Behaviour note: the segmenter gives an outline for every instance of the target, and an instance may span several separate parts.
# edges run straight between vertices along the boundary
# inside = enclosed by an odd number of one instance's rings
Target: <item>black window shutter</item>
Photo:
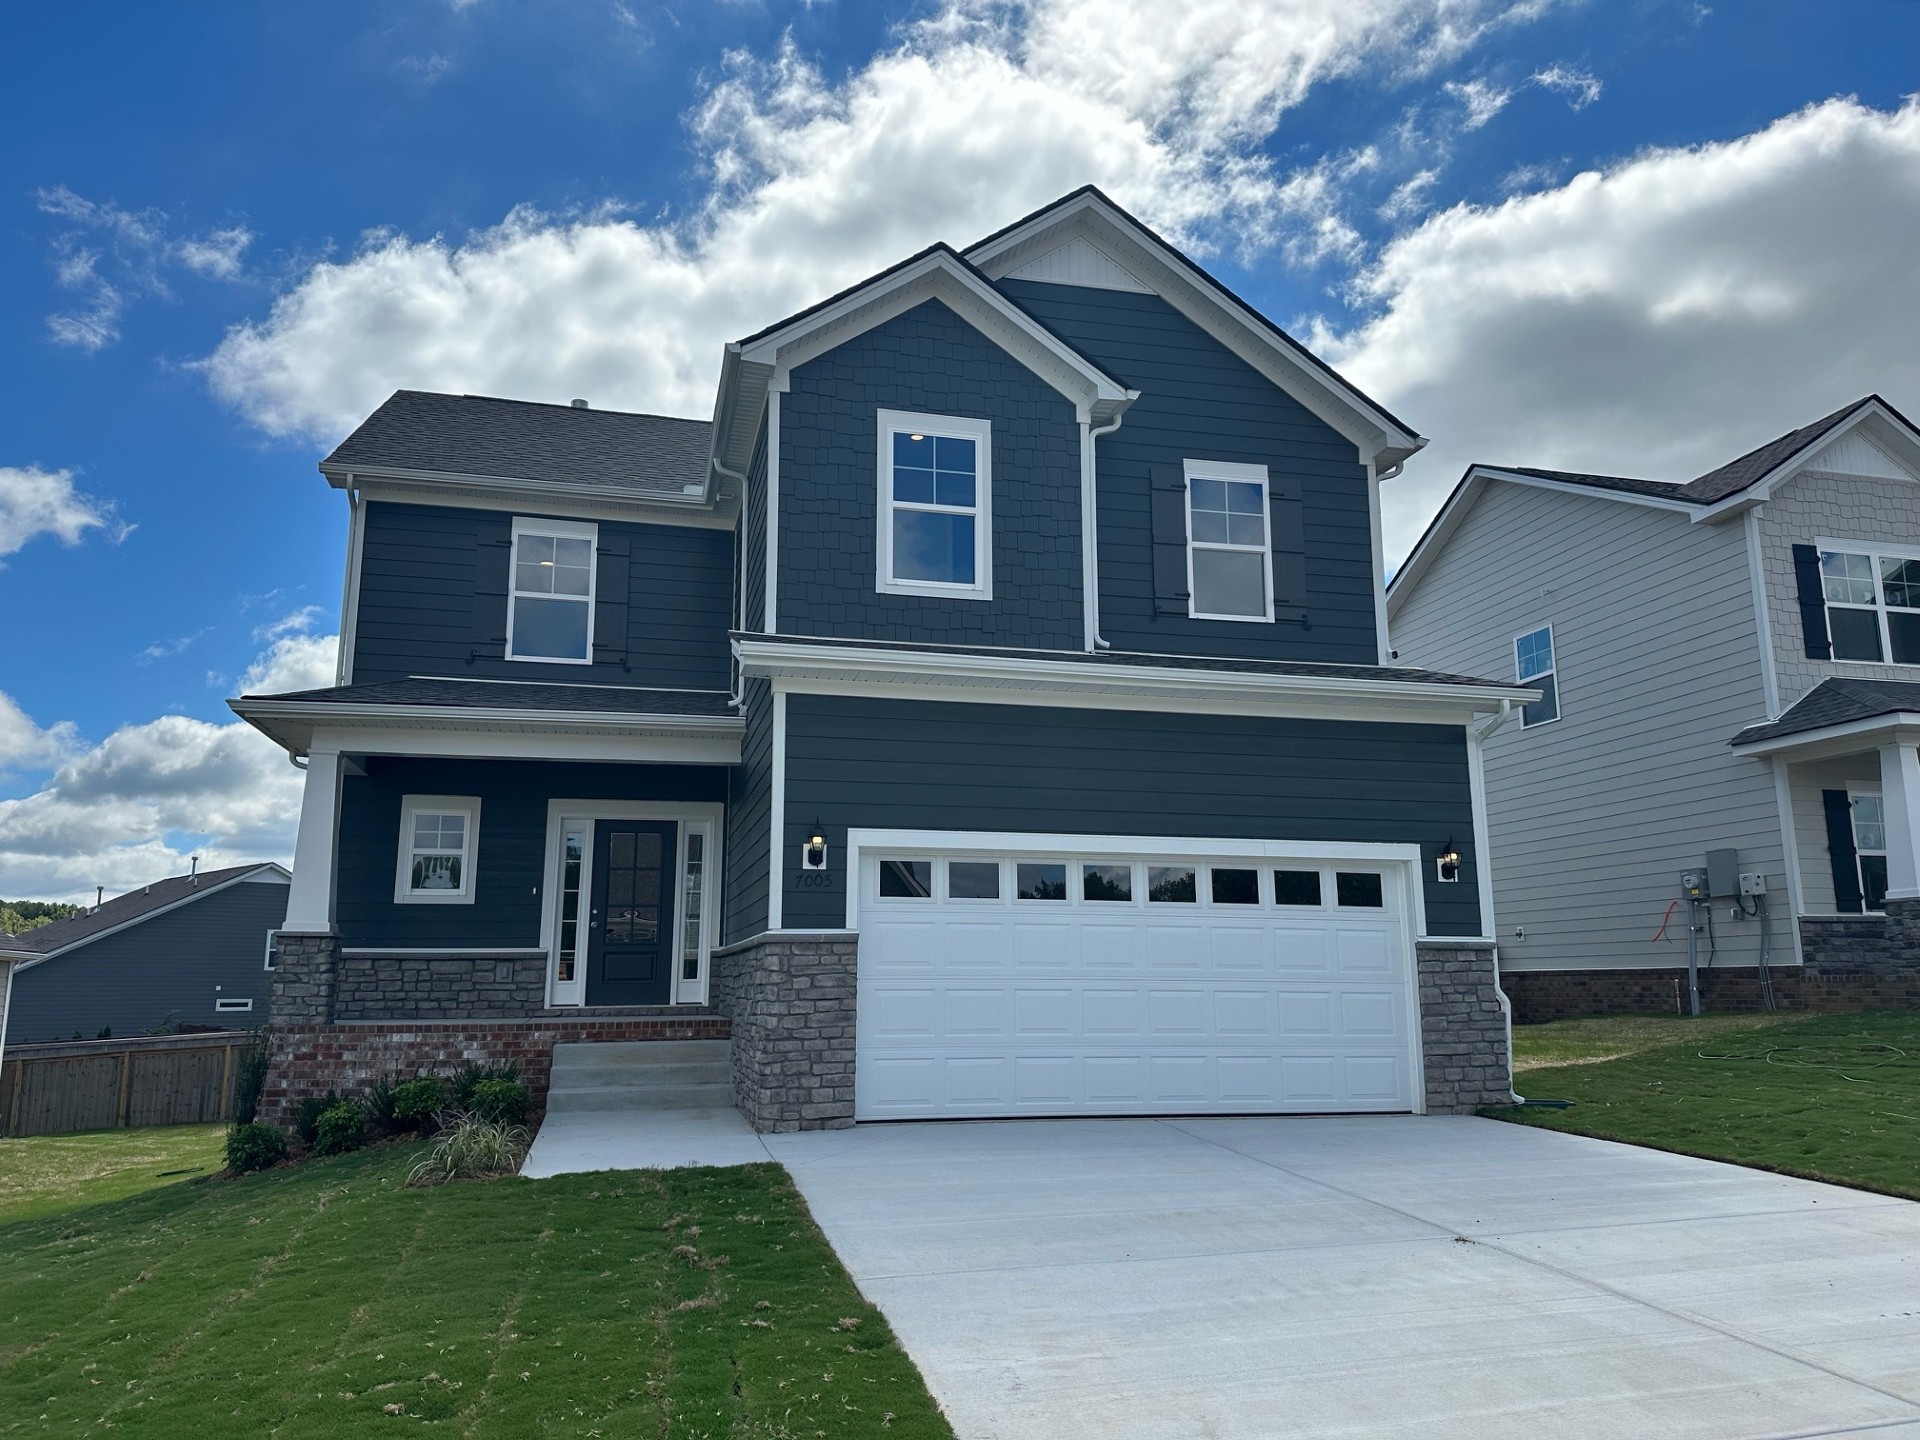
[[[628,648],[628,613],[630,588],[630,546],[628,537],[603,535],[598,542],[593,655],[593,663],[626,667]]]
[[[511,523],[507,518],[487,516],[478,520],[471,637],[478,658],[498,658],[505,656],[508,598],[511,561]]]
[[[1828,661],[1833,656],[1826,615],[1822,578],[1817,546],[1796,544],[1791,548],[1802,623],[1805,655],[1810,658]]]
[[[1846,790],[1822,790],[1837,913],[1863,913],[1864,907],[1853,835],[1851,803]]]
[[[1272,549],[1271,557],[1275,620],[1305,624],[1306,619],[1306,549],[1304,533],[1304,508],[1300,482],[1298,476],[1270,473],[1268,484]]]
[[[1186,485],[1182,469],[1174,466],[1152,466],[1150,470],[1155,614],[1186,616],[1190,611],[1187,558]]]

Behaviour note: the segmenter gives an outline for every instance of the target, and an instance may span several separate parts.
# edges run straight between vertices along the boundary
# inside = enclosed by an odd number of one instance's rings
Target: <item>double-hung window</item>
[[[597,526],[585,522],[516,518],[513,525],[507,645],[508,659],[574,664],[591,664]]]
[[[991,599],[991,429],[987,420],[881,410],[878,419],[878,589],[884,593],[935,595],[966,599]]]
[[[1849,796],[1856,861],[1858,869],[1860,890],[1865,910],[1877,912],[1885,910],[1885,897],[1888,886],[1888,864],[1884,798],[1879,792],[1851,791]]]
[[[406,796],[402,801],[395,892],[395,903],[467,904],[473,902],[480,803],[478,797]]]
[[[1820,541],[1819,560],[1833,659],[1838,660],[1920,665],[1920,551],[1897,551],[1845,542]]]
[[[1551,625],[1519,635],[1514,641],[1516,678],[1519,684],[1542,691],[1542,698],[1522,707],[1522,727],[1527,728],[1559,719],[1555,652]]]
[[[1267,471],[1265,466],[1189,460],[1185,462],[1189,579],[1189,613],[1192,618],[1248,621],[1273,620],[1273,593]]]

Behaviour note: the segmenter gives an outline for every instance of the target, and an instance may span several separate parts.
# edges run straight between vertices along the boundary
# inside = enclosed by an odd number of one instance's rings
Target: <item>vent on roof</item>
[[[590,409],[588,400],[581,398],[575,398],[570,401],[571,408]]]

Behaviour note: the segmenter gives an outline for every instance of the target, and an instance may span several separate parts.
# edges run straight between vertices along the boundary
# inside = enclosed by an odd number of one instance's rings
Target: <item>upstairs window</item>
[[[513,526],[507,652],[510,659],[572,664],[591,664],[597,528],[591,523],[550,520],[516,519]]]
[[[879,415],[878,589],[884,593],[922,594],[967,599],[991,599],[991,437],[989,421],[882,410]]]
[[[1266,622],[1274,618],[1266,467],[1250,465],[1186,461],[1188,515],[1187,519],[1190,608],[1191,618]]]
[[[1833,542],[1823,542],[1818,556],[1833,660],[1920,665],[1920,553],[1890,553],[1884,550],[1827,548]]]
[[[1522,724],[1524,729],[1559,719],[1554,643],[1551,625],[1517,636],[1514,642],[1517,682],[1541,691],[1543,698],[1522,707]]]
[[[465,904],[473,901],[480,800],[476,797],[406,796],[402,800],[395,895],[396,903]]]

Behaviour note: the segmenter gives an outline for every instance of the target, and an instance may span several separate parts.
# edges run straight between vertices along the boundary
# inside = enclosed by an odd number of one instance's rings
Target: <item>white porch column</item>
[[[1920,749],[1913,743],[1892,743],[1879,748],[1881,788],[1885,813],[1889,900],[1920,899]]]
[[[287,913],[282,929],[291,933],[325,934],[333,931],[335,866],[340,762],[339,751],[317,749],[310,752],[298,829]]]

